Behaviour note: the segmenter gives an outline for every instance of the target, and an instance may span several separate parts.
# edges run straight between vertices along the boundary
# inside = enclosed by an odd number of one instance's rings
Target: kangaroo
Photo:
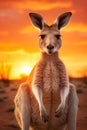
[[[76,130],[76,119],[77,109],[78,103],[76,94],[75,89],[72,84],[69,83],[69,79],[67,74],[66,69],[64,64],[59,57],[59,50],[62,44],[60,32],[60,29],[68,24],[69,21],[72,14],[71,12],[66,12],[59,16],[54,23],[50,26],[48,26],[41,15],[36,13],[30,13],[29,15],[33,24],[38,28],[41,30],[39,37],[39,45],[41,52],[41,57],[40,61],[36,64],[26,82],[20,85],[19,89],[14,101],[15,103],[15,112],[16,118],[22,130],[28,130],[31,126],[33,130],[64,130],[67,123],[68,123],[68,130]],[[73,104],[72,109],[70,105],[70,104]],[[71,118],[70,120],[70,115],[72,116]],[[40,119],[39,116],[39,112],[40,114]]]

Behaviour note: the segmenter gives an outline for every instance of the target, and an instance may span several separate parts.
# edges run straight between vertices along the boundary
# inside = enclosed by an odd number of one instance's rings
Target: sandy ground
[[[9,86],[7,86],[1,82],[0,83],[0,130],[20,130],[20,129],[17,124],[16,120],[14,116],[14,105],[13,100],[17,90],[18,84],[21,82],[17,81],[13,81],[15,82],[11,82]],[[78,117],[77,120],[77,130],[87,130],[87,87],[83,88],[82,87],[82,91],[78,93],[79,101]]]
[[[87,88],[85,88],[84,87],[83,92],[84,93],[78,94],[79,100],[79,106],[78,111],[77,124],[77,130],[87,130]]]

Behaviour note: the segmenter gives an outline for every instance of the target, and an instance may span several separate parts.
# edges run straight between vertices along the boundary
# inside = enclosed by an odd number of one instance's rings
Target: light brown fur
[[[68,130],[76,130],[76,118],[78,103],[75,88],[72,84],[69,84],[69,80],[67,74],[65,66],[59,57],[58,51],[61,46],[60,32],[60,28],[66,25],[69,20],[69,18],[71,14],[72,13],[68,12],[59,17],[55,23],[53,25],[49,26],[46,24],[41,16],[37,14],[31,13],[30,16],[32,20],[33,24],[41,29],[40,40],[40,41],[39,45],[42,52],[41,58],[40,60],[35,66],[29,77],[26,82],[20,85],[19,89],[14,101],[15,101],[15,113],[18,123],[22,130],[27,130],[31,127],[35,130],[64,130],[66,127],[66,123],[68,126]],[[65,22],[60,22],[63,21]]]

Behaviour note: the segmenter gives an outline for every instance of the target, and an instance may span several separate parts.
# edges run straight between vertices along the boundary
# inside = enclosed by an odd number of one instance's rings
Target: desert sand
[[[0,83],[0,130],[20,130],[20,128],[19,128],[14,115],[14,105],[13,101],[14,97],[15,96],[19,85],[22,81],[10,81],[10,83],[9,84],[3,83],[1,80]],[[79,100],[78,114],[77,117],[77,130],[87,130],[87,86],[86,82],[84,83],[83,79],[76,79],[71,81],[74,82],[76,84],[77,88],[77,92]],[[87,82],[87,79],[85,79],[86,80]]]

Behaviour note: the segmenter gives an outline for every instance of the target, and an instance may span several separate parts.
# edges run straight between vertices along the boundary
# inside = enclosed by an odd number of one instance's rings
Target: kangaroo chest
[[[54,92],[58,91],[59,85],[59,75],[58,68],[55,63],[51,62],[47,62],[47,63],[43,71],[43,87],[44,91],[48,93],[48,92],[53,91]]]

